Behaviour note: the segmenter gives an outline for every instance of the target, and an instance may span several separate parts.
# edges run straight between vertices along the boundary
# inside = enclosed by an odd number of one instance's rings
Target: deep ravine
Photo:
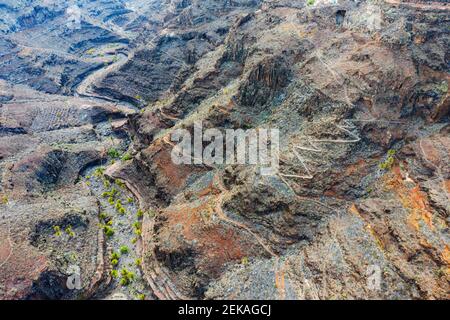
[[[152,295],[144,278],[140,266],[142,261],[140,255],[139,243],[142,226],[142,217],[144,213],[139,207],[137,200],[121,181],[110,179],[103,174],[107,167],[117,161],[127,161],[119,158],[125,156],[129,142],[127,138],[121,140],[120,145],[116,148],[111,148],[108,152],[108,158],[101,163],[90,167],[83,172],[82,179],[97,199],[100,207],[99,217],[99,228],[103,229],[105,235],[106,245],[104,260],[109,266],[105,272],[110,272],[104,278],[112,280],[108,283],[101,285],[99,291],[94,294],[94,299],[128,299],[137,300],[150,299]],[[115,102],[116,106],[126,114],[136,113],[137,108],[127,102],[121,101],[106,97],[96,95],[90,90],[93,83],[101,77],[127,61],[128,56],[119,52],[115,56],[121,57],[114,62],[88,75],[78,86],[76,95],[81,96],[102,102],[107,101]],[[104,129],[112,135],[111,120],[103,123]]]
[[[142,227],[142,220],[143,214],[147,214],[140,210],[136,199],[129,191],[121,181],[108,179],[103,173],[106,167],[101,165],[90,167],[84,174],[83,181],[90,189],[93,195],[98,199],[100,207],[99,220],[99,228],[102,228],[105,234],[106,244],[107,248],[104,259],[110,266],[111,283],[102,291],[96,293],[95,298],[102,299],[126,299],[141,300],[151,297],[151,293],[143,277],[140,266],[142,261],[139,252],[139,244]]]

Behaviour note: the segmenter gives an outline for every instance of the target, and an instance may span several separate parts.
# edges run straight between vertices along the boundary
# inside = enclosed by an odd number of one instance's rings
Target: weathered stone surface
[[[104,244],[98,234],[98,201],[80,177],[88,166],[105,161],[111,148],[125,149],[130,134],[129,155],[109,164],[104,173],[107,178],[122,180],[146,212],[139,230],[143,276],[156,299],[448,299],[450,273],[449,210],[450,176],[448,32],[449,7],[444,1],[322,1],[308,2],[284,0],[192,1],[134,1],[127,8],[120,0],[95,8],[95,2],[82,1],[82,12],[96,14],[82,23],[81,33],[65,33],[62,27],[50,34],[48,28],[65,17],[65,4],[41,7],[34,1],[25,12],[23,2],[9,2],[0,9],[12,13],[0,23],[1,64],[0,103],[0,190],[2,197],[0,235],[0,298],[68,298],[93,296],[96,289],[110,283],[105,279]],[[257,165],[175,165],[171,158],[171,135],[177,127],[192,131],[196,121],[202,121],[204,128],[234,129],[280,128],[280,173],[269,177],[260,176]],[[81,252],[76,261],[86,273],[83,292],[67,291],[63,283],[71,252]],[[54,236],[53,225],[73,226],[75,239]],[[27,35],[45,33],[46,46],[35,41]],[[130,104],[143,109],[131,115]],[[56,39],[69,41],[60,45]]]

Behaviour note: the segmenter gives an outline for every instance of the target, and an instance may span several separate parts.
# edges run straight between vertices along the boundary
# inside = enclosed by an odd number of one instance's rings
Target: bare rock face
[[[111,94],[118,98],[140,104],[157,101],[164,97],[166,91],[176,92],[180,90],[180,86],[194,70],[195,63],[202,57],[223,42],[228,30],[235,19],[244,13],[253,11],[260,1],[256,0],[231,1],[230,2],[216,1],[173,1],[170,6],[165,6],[161,10],[165,17],[154,26],[157,31],[156,35],[143,39],[145,46],[136,50],[133,57],[121,68],[105,77],[101,83],[95,87],[96,92]]]
[[[129,152],[108,165],[103,172],[110,182],[116,179],[135,196],[144,213],[135,230],[141,262],[139,270],[154,299],[448,299],[450,275],[449,209],[450,177],[448,30],[449,9],[445,1],[292,1],[288,0],[186,1],[137,1],[79,2],[83,18],[78,32],[64,27],[68,6],[7,1],[0,11],[10,13],[0,21],[0,201],[0,298],[61,299],[100,297],[110,283],[108,241],[99,227],[102,202],[82,174],[93,165],[105,162],[115,149]],[[229,129],[279,128],[280,132],[280,169],[276,175],[262,177],[258,165],[176,165],[171,158],[171,134],[180,127],[192,133],[198,120],[206,128]],[[83,270],[83,290],[70,290],[64,285],[73,263]],[[64,232],[55,235],[55,225]],[[59,26],[50,32],[49,25]]]
[[[319,1],[313,6],[292,4],[288,1],[265,1],[261,9],[241,15],[228,29],[226,37],[207,53],[191,61],[188,53],[178,50],[178,58],[192,65],[186,78],[182,65],[178,67],[177,90],[168,90],[170,79],[166,86],[146,93],[153,94],[162,89],[167,95],[132,119],[135,146],[141,150],[138,158],[156,179],[154,188],[161,191],[165,200],[151,225],[154,235],[149,241],[152,254],[148,265],[158,264],[184,295],[199,298],[296,298],[319,299],[342,298],[448,298],[448,163],[448,69],[445,64],[447,33],[437,22],[448,20],[448,9],[439,5],[418,6],[407,4],[350,2],[328,5]],[[221,168],[173,166],[167,160],[169,133],[177,127],[192,129],[194,121],[200,121],[207,127],[230,128],[280,127],[283,154],[280,175],[265,179],[249,166]],[[369,286],[367,278],[375,272],[380,273],[379,289]],[[160,42],[153,51],[163,50],[167,44]],[[303,164],[293,152],[294,148],[301,153]],[[149,55],[146,63],[158,62]],[[229,248],[225,257],[221,248]],[[151,102],[156,96],[146,96]]]

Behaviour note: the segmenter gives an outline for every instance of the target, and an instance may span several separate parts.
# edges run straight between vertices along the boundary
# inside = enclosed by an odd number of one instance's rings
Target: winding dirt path
[[[231,219],[225,214],[222,208],[223,202],[231,196],[230,192],[225,188],[222,181],[217,174],[214,179],[216,184],[221,192],[219,196],[215,210],[218,216],[218,218],[225,222],[235,225],[237,227],[246,231],[254,237],[255,239],[264,249],[270,256],[277,258],[278,256],[265,242],[262,238],[245,225],[241,223]]]
[[[105,101],[115,103],[118,107],[126,111],[135,110],[137,108],[130,103],[123,101],[119,101],[115,99],[97,94],[92,91],[92,87],[94,84],[99,82],[103,79],[109,74],[118,70],[130,60],[134,57],[134,52],[132,52],[127,55],[123,53],[117,53],[116,57],[119,56],[118,60],[106,66],[95,71],[90,74],[82,81],[78,85],[75,89],[75,96],[79,97],[83,97],[92,99]]]

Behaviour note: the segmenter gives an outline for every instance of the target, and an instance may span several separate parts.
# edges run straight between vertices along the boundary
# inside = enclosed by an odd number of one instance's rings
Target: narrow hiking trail
[[[132,52],[122,52],[120,47],[115,51],[114,51],[112,60],[105,60],[105,66],[96,70],[89,74],[76,86],[74,95],[78,97],[82,97],[103,102],[108,102],[115,103],[118,108],[124,110],[131,109],[136,111],[137,109],[134,105],[128,102],[124,101],[120,101],[116,99],[106,96],[101,95],[93,92],[93,86],[104,78],[110,73],[114,72],[121,68],[124,65],[133,57],[134,53]],[[108,50],[108,47],[99,49],[100,55],[104,54],[102,50]]]

